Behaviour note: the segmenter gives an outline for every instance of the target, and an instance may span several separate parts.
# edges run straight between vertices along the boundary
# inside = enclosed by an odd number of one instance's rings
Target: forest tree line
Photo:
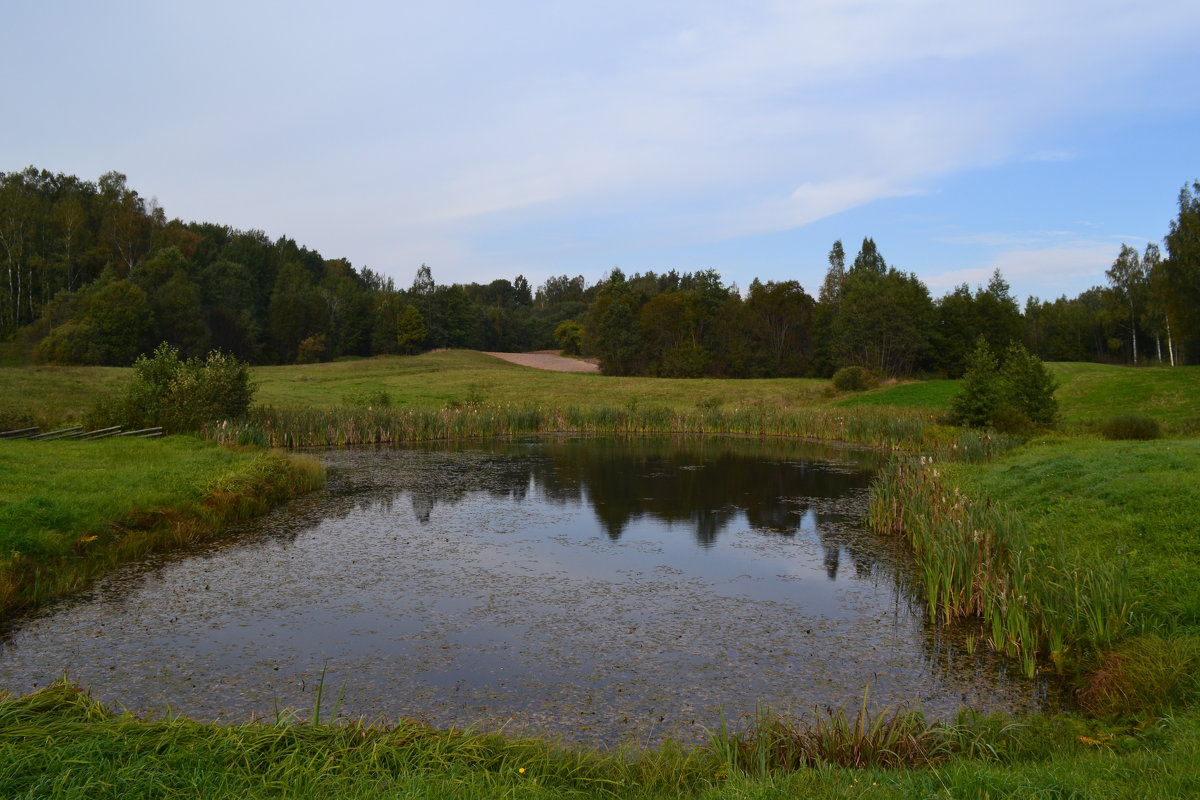
[[[1184,187],[1164,241],[1165,255],[1151,242],[1142,252],[1122,244],[1103,286],[1051,301],[1031,297],[1021,308],[1000,272],[975,290],[965,284],[936,299],[916,275],[888,265],[872,238],[864,239],[852,260],[839,240],[829,251],[826,275],[815,296],[795,281],[754,281],[742,291],[711,270],[626,275],[617,269],[592,286],[581,276],[551,277],[535,289],[523,276],[484,283],[440,285],[422,264],[409,287],[341,258],[328,259],[285,236],[273,241],[260,231],[175,219],[127,185],[125,176],[111,171],[94,182],[32,168],[0,175],[0,342],[41,363],[127,365],[165,340],[187,357],[218,349],[255,364],[294,363],[452,347],[504,351],[563,349],[597,357],[606,374],[745,377],[827,376],[843,366],[859,365],[882,375],[960,375],[979,335],[997,352],[1016,340],[1044,360],[1193,364],[1200,361],[1200,181]]]

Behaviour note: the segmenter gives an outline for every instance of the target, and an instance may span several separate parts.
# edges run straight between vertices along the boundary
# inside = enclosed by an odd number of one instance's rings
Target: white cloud
[[[926,193],[947,175],[1012,161],[1054,161],[1071,157],[1070,141],[1043,133],[1060,120],[1123,110],[1128,87],[1163,53],[1195,39],[1200,11],[1195,4],[1018,0],[990,5],[943,0],[898,0],[653,4],[629,1],[612,4],[491,4],[461,1],[422,6],[359,2],[289,10],[216,3],[201,11],[165,4],[148,13],[112,13],[82,4],[57,29],[60,52],[85,54],[117,34],[146,46],[74,64],[69,57],[47,62],[36,53],[38,25],[23,17],[1,37],[0,68],[22,77],[6,98],[37,119],[37,108],[70,108],[72,125],[9,126],[0,133],[0,149],[53,170],[85,163],[124,170],[144,192],[160,195],[168,213],[275,228],[372,267],[420,245],[457,264],[486,259],[490,237],[524,226],[584,230],[618,249],[656,238],[684,244],[793,229],[886,198]],[[159,184],[137,183],[137,175],[163,176]]]
[[[1052,299],[1063,294],[1074,295],[1092,286],[1105,284],[1105,273],[1115,257],[1116,249],[1111,242],[1080,241],[1056,246],[1008,249],[996,254],[984,265],[922,276],[934,296],[939,296],[965,283],[973,289],[986,283],[997,268],[1009,283],[1015,296],[1023,298],[1031,294],[1039,295],[1044,299]]]

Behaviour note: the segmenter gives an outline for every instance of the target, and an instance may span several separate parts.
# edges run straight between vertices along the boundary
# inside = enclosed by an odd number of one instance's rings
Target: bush
[[[1100,428],[1102,435],[1108,440],[1150,440],[1159,438],[1162,432],[1160,423],[1155,419],[1140,415],[1118,415],[1103,422]]]
[[[852,392],[864,391],[870,387],[869,374],[862,366],[848,366],[840,369],[833,375],[832,384],[837,391]]]
[[[133,375],[117,408],[121,424],[139,427],[161,425],[169,432],[194,431],[206,423],[226,419],[237,419],[245,416],[252,400],[255,387],[250,383],[247,363],[216,350],[211,352],[203,359],[196,357],[181,362],[177,348],[163,342],[154,352],[153,357],[139,356],[133,366]]]
[[[993,412],[991,419],[991,426],[999,433],[1018,435],[1026,433],[1031,425],[1031,421],[1025,413],[1007,404],[1003,404]]]
[[[570,355],[580,355],[582,351],[583,327],[580,323],[572,319],[561,321],[556,327],[553,334],[562,351]]]

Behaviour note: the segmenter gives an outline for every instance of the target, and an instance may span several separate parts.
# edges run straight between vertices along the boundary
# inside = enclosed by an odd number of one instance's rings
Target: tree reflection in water
[[[645,518],[689,528],[698,546],[706,548],[741,517],[757,532],[786,537],[794,536],[806,526],[814,530],[824,549],[824,566],[829,579],[836,579],[846,549],[858,572],[870,574],[873,558],[854,559],[853,542],[845,541],[841,515],[830,510],[834,501],[854,492],[865,492],[878,456],[872,453],[805,442],[728,437],[686,438],[656,437],[555,437],[441,444],[391,451],[415,460],[422,468],[408,475],[377,474],[378,486],[357,488],[362,504],[381,505],[390,511],[400,489],[408,493],[414,517],[422,524],[431,524],[436,507],[456,505],[473,493],[483,492],[499,500],[522,501],[534,492],[540,501],[570,505],[587,502],[610,541],[619,541],[632,522]]]

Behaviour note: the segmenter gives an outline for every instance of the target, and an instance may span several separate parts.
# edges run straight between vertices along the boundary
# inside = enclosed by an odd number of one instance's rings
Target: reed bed
[[[294,448],[389,444],[547,433],[626,434],[678,433],[792,437],[842,441],[912,451],[926,444],[925,432],[934,420],[928,412],[867,408],[820,408],[782,409],[766,406],[680,410],[656,405],[547,407],[537,405],[481,404],[438,409],[341,407],[329,409],[259,406],[242,422],[221,422],[202,431],[204,436],[222,443]]]
[[[1060,547],[1049,552],[1034,550],[1020,516],[988,500],[969,497],[944,481],[934,458],[896,458],[877,475],[872,488],[869,523],[879,533],[905,536],[914,552],[930,619],[947,623],[969,618],[981,619],[993,649],[1020,660],[1025,673],[1032,678],[1040,662],[1049,661],[1058,670],[1082,656],[1109,645],[1128,629],[1133,616],[1134,603],[1124,562],[1084,565],[1070,562]]]

